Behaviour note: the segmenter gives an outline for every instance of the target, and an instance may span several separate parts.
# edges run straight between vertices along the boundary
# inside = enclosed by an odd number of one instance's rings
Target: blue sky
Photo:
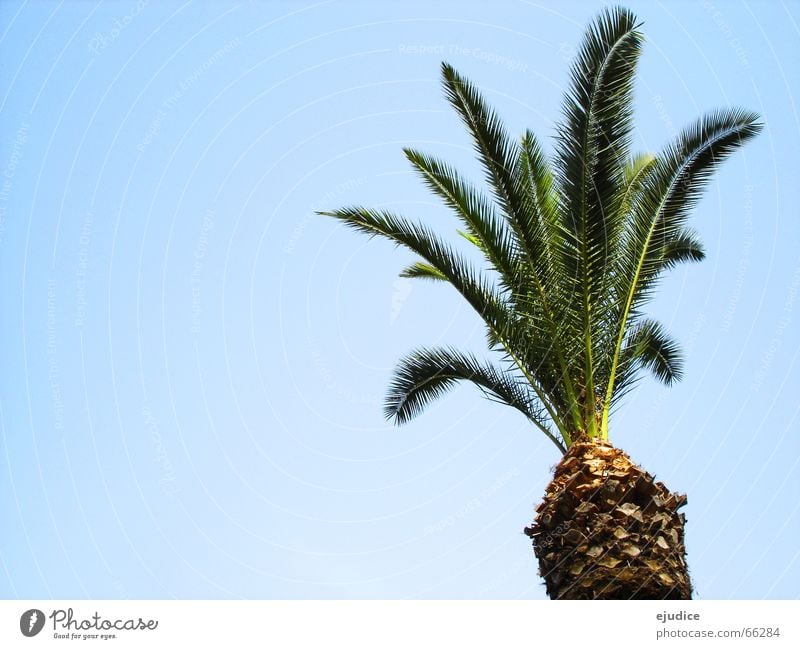
[[[0,596],[7,598],[544,598],[529,540],[523,535],[559,455],[553,445],[517,415],[461,387],[403,429],[384,422],[380,406],[395,360],[417,345],[451,344],[480,352],[484,341],[477,317],[448,288],[397,279],[410,255],[313,215],[314,210],[358,203],[394,209],[450,234],[457,224],[425,191],[401,155],[407,144],[447,158],[472,177],[480,177],[467,136],[443,97],[437,75],[443,58],[476,83],[515,134],[528,127],[551,143],[572,54],[600,2],[318,3],[32,2],[0,4],[0,341]],[[637,80],[637,149],[656,151],[696,116],[717,107],[740,105],[762,114],[766,130],[723,166],[691,219],[707,245],[707,260],[672,272],[650,309],[682,343],[687,357],[684,381],[669,390],[645,379],[612,418],[611,439],[672,489],[689,494],[687,544],[695,588],[701,598],[795,598],[800,595],[798,381],[800,257],[798,198],[800,8],[796,2],[628,2],[644,22],[646,42]]]

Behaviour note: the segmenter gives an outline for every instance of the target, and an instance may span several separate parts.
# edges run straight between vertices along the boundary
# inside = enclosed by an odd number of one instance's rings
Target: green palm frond
[[[438,281],[448,281],[447,276],[429,263],[418,261],[409,265],[400,273],[400,277],[407,278],[420,278]]]
[[[642,153],[635,156],[625,167],[623,174],[623,185],[624,189],[619,204],[619,209],[624,215],[628,214],[645,178],[654,166],[657,160],[656,156],[650,153]]]
[[[540,144],[532,132],[526,131],[523,136],[519,148],[518,164],[514,171],[514,181],[516,194],[521,198],[523,208],[518,220],[521,239],[525,242],[525,248],[532,271],[543,283],[550,282],[555,272],[553,256],[554,239],[557,235],[556,213],[558,206],[552,170]]]
[[[478,361],[473,355],[446,348],[416,350],[401,360],[395,370],[386,400],[385,415],[399,423],[404,423],[416,416],[432,401],[444,394],[459,381],[467,381],[476,385],[486,396],[517,409],[549,437],[562,451],[566,450],[562,441],[551,431],[547,422],[547,414],[523,377],[510,371],[500,369],[490,364]]]
[[[656,164],[644,180],[631,213],[630,226],[623,244],[625,249],[620,258],[622,265],[616,277],[622,282],[622,292],[631,302],[633,307],[640,307],[649,296],[653,283],[665,268],[667,250],[679,239],[685,235],[685,223],[692,208],[700,198],[711,177],[727,157],[762,129],[755,113],[738,109],[731,109],[706,115],[681,133],[675,143],[667,147],[658,157]]]
[[[651,319],[643,319],[631,329],[622,352],[622,366],[626,376],[631,376],[637,369],[642,368],[650,370],[654,377],[666,385],[670,385],[681,379],[683,370],[683,360],[679,345],[666,332],[661,324]]]
[[[565,315],[577,334],[583,338],[584,388],[587,394],[595,394],[597,356],[602,350],[608,316],[604,311],[614,304],[605,298],[611,277],[610,256],[616,248],[625,221],[619,208],[624,192],[624,169],[628,154],[632,117],[633,78],[642,40],[633,14],[623,9],[616,8],[604,11],[587,32],[572,71],[570,88],[566,96],[563,123],[559,126],[556,161],[561,197],[562,228],[569,235],[562,237],[560,249],[567,276],[572,279],[570,293],[576,297]],[[586,399],[586,415],[590,436],[595,432],[595,404],[593,399]]]
[[[520,209],[520,202],[515,193],[512,174],[516,163],[516,145],[508,136],[499,117],[486,103],[477,88],[446,63],[442,63],[442,74],[446,97],[458,113],[472,136],[475,150],[484,168],[488,184],[492,189],[496,199],[508,218],[513,219]]]
[[[705,257],[705,250],[701,240],[696,232],[689,228],[685,227],[666,241],[663,247],[663,269],[666,270],[682,262],[697,262],[702,261]]]
[[[407,158],[421,175],[428,187],[444,201],[457,215],[466,226],[468,238],[483,251],[488,262],[499,272],[502,283],[512,293],[519,278],[513,244],[503,220],[496,215],[494,206],[490,199],[463,179],[453,168],[431,156],[406,148],[404,152]]]
[[[562,428],[560,416],[542,378],[530,369],[542,367],[540,360],[534,366],[527,360],[539,341],[529,335],[535,331],[529,325],[523,334],[520,327],[521,322],[507,301],[484,274],[474,269],[462,256],[423,225],[412,223],[402,217],[383,210],[373,210],[361,207],[350,207],[318,214],[336,218],[344,222],[347,226],[372,236],[381,236],[407,248],[421,257],[459,291],[483,320],[492,336],[526,377],[553,421]],[[528,319],[523,324],[531,325]]]
[[[729,109],[708,114],[683,131],[675,142],[663,151],[652,168],[646,173],[631,210],[615,273],[618,314],[613,324],[616,335],[612,365],[605,396],[603,429],[607,431],[608,412],[614,395],[616,368],[631,313],[638,311],[651,295],[661,273],[680,261],[703,259],[704,253],[698,238],[685,225],[688,216],[714,172],[729,155],[760,131],[759,117],[755,113],[739,109]]]
[[[536,218],[530,212],[531,201],[524,197],[521,171],[526,165],[520,161],[520,147],[515,146],[508,137],[497,114],[489,108],[475,86],[444,62],[442,72],[445,94],[470,132],[477,155],[484,168],[486,179],[513,235],[515,244],[526,263],[516,266],[519,277],[518,286],[532,286],[521,298],[525,301],[523,321],[548,322],[550,340],[544,347],[529,342],[530,353],[525,356],[536,358],[533,366],[549,393],[563,388],[569,394],[559,401],[565,404],[576,425],[579,417],[576,411],[577,399],[566,362],[567,355],[559,352],[560,343],[554,345],[554,336],[559,326],[555,320],[559,317],[547,303],[544,287],[547,283],[557,285],[549,276],[538,274],[545,268],[541,265],[546,255],[545,244],[535,231]],[[522,153],[529,152],[527,172],[535,178],[536,192],[535,200],[542,199],[543,205],[552,206],[555,202],[547,190],[547,182],[552,183],[552,175],[532,135],[522,148]],[[552,221],[548,226],[556,227]]]
[[[415,224],[402,217],[383,210],[373,210],[361,207],[349,207],[318,214],[334,217],[344,222],[347,226],[372,236],[381,236],[407,248],[421,257],[436,271],[447,279],[477,312],[488,326],[499,331],[503,331],[507,328],[508,310],[503,298],[484,275],[472,267],[468,261],[448,244],[442,241],[428,228],[420,224]]]
[[[524,242],[530,273],[527,281],[528,289],[522,306],[527,314],[538,314],[548,341],[547,351],[536,350],[536,358],[540,359],[542,371],[546,370],[550,377],[549,390],[558,394],[563,410],[570,413],[574,431],[580,430],[582,420],[574,378],[575,372],[574,361],[580,358],[569,346],[570,338],[566,336],[565,300],[563,274],[565,270],[555,252],[562,234],[558,220],[558,204],[553,175],[550,165],[535,135],[527,130],[521,140],[517,167],[514,171],[515,188],[522,201],[523,210],[518,220],[519,236]]]

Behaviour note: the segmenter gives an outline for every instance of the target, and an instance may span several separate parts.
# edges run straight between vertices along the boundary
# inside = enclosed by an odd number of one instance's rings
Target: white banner
[[[0,601],[0,647],[170,647],[204,646],[245,647],[381,649],[388,648],[486,648],[562,646],[629,647],[709,646],[724,647],[799,647],[800,604],[791,601],[588,602],[507,601],[93,601]]]

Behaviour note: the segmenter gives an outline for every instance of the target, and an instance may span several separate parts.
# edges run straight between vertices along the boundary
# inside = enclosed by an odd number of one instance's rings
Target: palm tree
[[[701,260],[706,255],[697,234],[687,226],[688,216],[715,169],[738,147],[761,130],[757,114],[742,109],[724,109],[704,115],[658,154],[631,154],[633,79],[643,39],[635,16],[623,8],[604,10],[588,29],[574,63],[552,157],[547,157],[532,131],[512,142],[498,117],[470,82],[444,62],[441,71],[446,95],[471,134],[490,194],[466,180],[446,162],[408,148],[403,152],[426,184],[460,219],[464,237],[481,252],[489,269],[479,268],[425,226],[387,211],[353,206],[323,213],[369,235],[379,235],[416,253],[419,258],[401,276],[449,283],[468,301],[486,324],[488,346],[500,363],[490,363],[450,348],[421,348],[400,360],[389,389],[384,414],[401,425],[460,381],[471,381],[487,396],[517,409],[564,453],[531,526],[526,528],[551,599],[690,599],[691,587],[684,547],[684,496],[672,493],[609,442],[609,414],[646,369],[667,386],[682,377],[680,346],[643,310],[664,272],[680,263]]]

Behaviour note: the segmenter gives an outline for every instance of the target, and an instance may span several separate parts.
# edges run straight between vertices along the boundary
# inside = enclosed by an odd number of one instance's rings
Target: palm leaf
[[[432,265],[422,261],[418,261],[409,265],[400,273],[400,277],[407,278],[420,278],[438,281],[443,281],[447,282],[447,276]]]
[[[331,211],[317,213],[339,219],[349,227],[373,236],[382,236],[415,252],[456,288],[483,320],[494,338],[501,344],[504,351],[524,374],[553,421],[562,429],[561,418],[547,390],[526,359],[531,349],[535,349],[537,340],[521,333],[518,326],[520,321],[505,299],[493,286],[489,279],[471,267],[469,263],[449,245],[441,241],[436,235],[423,225],[413,224],[404,218],[384,210],[373,210],[361,207],[349,207]]]
[[[502,219],[496,216],[494,206],[490,200],[464,180],[453,168],[431,156],[406,148],[403,152],[432,191],[442,198],[447,205],[452,208],[467,228],[466,236],[481,249],[492,266],[499,272],[501,280],[510,292],[514,291],[519,277],[513,244]]]
[[[476,153],[485,170],[487,180],[499,204],[509,219],[513,219],[520,209],[520,202],[515,193],[512,172],[516,164],[516,148],[508,136],[497,114],[488,107],[481,95],[474,86],[447,63],[442,63],[442,76],[446,97],[456,110],[472,136]]]
[[[472,268],[469,262],[449,245],[441,240],[428,228],[420,224],[415,224],[402,217],[384,210],[376,210],[360,207],[349,207],[318,214],[334,217],[344,222],[347,226],[372,236],[381,236],[407,248],[422,257],[435,272],[444,276],[459,292],[491,328],[501,331],[506,329],[508,311],[503,298],[493,287],[490,281],[479,272]]]
[[[399,362],[390,385],[384,409],[385,415],[399,424],[404,423],[416,416],[432,401],[444,394],[460,381],[472,382],[488,397],[517,409],[546,434],[564,452],[565,446],[550,430],[547,420],[547,414],[523,377],[479,361],[472,355],[445,348],[421,349],[411,353]]]
[[[624,162],[628,156],[632,111],[633,78],[642,40],[632,13],[618,8],[604,11],[587,32],[572,72],[571,85],[566,98],[563,123],[559,126],[556,156],[564,231],[569,234],[561,242],[560,250],[568,278],[572,278],[570,293],[576,297],[568,314],[568,319],[583,342],[585,415],[591,436],[595,429],[595,357],[602,348],[603,332],[607,317],[603,310],[613,304],[605,298],[610,278],[609,257],[615,249],[624,221],[619,205],[624,194]]]
[[[626,383],[636,376],[637,369],[649,369],[654,377],[668,386],[681,379],[683,370],[683,361],[679,346],[666,332],[661,324],[651,319],[643,319],[630,329],[621,357],[624,377],[619,387],[623,388]]]
[[[652,170],[657,160],[656,156],[650,153],[643,153],[635,156],[626,166],[623,173],[624,190],[620,199],[619,208],[622,213],[627,216],[647,174]]]
[[[702,247],[694,234],[685,228],[685,222],[692,207],[696,204],[713,173],[729,155],[761,130],[756,113],[738,109],[729,109],[708,114],[683,131],[674,142],[660,154],[654,167],[646,174],[633,206],[614,275],[617,281],[616,293],[619,297],[618,315],[615,319],[616,342],[605,399],[603,428],[607,431],[607,414],[614,394],[615,374],[630,314],[638,310],[649,297],[661,272],[682,260],[703,259]]]

